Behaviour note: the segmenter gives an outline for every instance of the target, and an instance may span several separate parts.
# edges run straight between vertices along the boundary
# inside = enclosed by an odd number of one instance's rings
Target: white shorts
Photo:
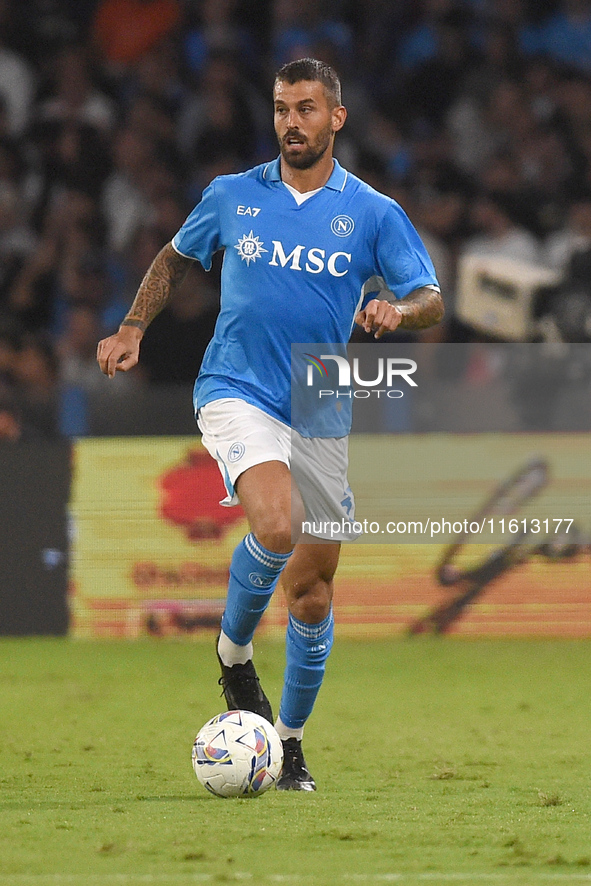
[[[315,537],[337,541],[354,540],[361,533],[353,531],[354,511],[354,498],[347,479],[348,455],[348,437],[336,438],[305,438],[285,424],[255,406],[237,398],[225,398],[208,403],[199,410],[197,420],[204,445],[217,462],[227,491],[227,497],[220,503],[226,507],[240,504],[235,489],[236,480],[247,468],[270,461],[282,461],[290,470],[302,497],[305,511],[305,532]]]

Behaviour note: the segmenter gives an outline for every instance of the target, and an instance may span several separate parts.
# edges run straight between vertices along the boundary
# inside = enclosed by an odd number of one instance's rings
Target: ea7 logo
[[[243,216],[249,216],[256,217],[260,213],[261,209],[260,207],[254,207],[239,205],[237,208],[237,214]]]

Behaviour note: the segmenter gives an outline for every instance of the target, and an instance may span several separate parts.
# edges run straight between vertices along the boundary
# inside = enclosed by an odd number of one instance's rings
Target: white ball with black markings
[[[193,744],[192,755],[193,768],[200,783],[211,793],[219,797],[257,797],[274,786],[280,774],[283,761],[283,749],[281,741],[273,725],[257,714],[241,710],[220,713],[207,722],[199,731]]]

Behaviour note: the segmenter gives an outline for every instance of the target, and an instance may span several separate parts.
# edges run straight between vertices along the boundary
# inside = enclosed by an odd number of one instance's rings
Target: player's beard
[[[281,138],[279,142],[281,154],[286,163],[292,168],[304,170],[312,167],[324,156],[331,142],[333,134],[332,125],[329,123],[324,129],[319,132],[314,142],[310,143],[301,133],[294,132],[290,132]],[[295,135],[305,139],[305,149],[297,152],[290,152],[286,142],[288,138]]]

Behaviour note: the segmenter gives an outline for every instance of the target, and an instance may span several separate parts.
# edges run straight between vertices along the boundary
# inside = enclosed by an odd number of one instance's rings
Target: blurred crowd
[[[22,439],[91,433],[86,402],[98,391],[115,403],[146,387],[193,381],[213,328],[217,309],[219,264],[207,275],[196,265],[175,301],[154,321],[144,340],[140,367],[109,382],[94,362],[97,340],[117,329],[153,256],[173,236],[213,176],[242,170],[277,155],[272,123],[271,85],[278,66],[297,57],[314,56],[333,64],[341,76],[349,118],[335,154],[346,167],[402,204],[419,230],[435,262],[447,307],[447,322],[433,334],[446,341],[469,341],[472,333],[454,314],[454,290],[458,260],[467,253],[499,255],[567,272],[574,257],[591,249],[591,1],[583,0],[150,0],[0,0],[0,438]]]

